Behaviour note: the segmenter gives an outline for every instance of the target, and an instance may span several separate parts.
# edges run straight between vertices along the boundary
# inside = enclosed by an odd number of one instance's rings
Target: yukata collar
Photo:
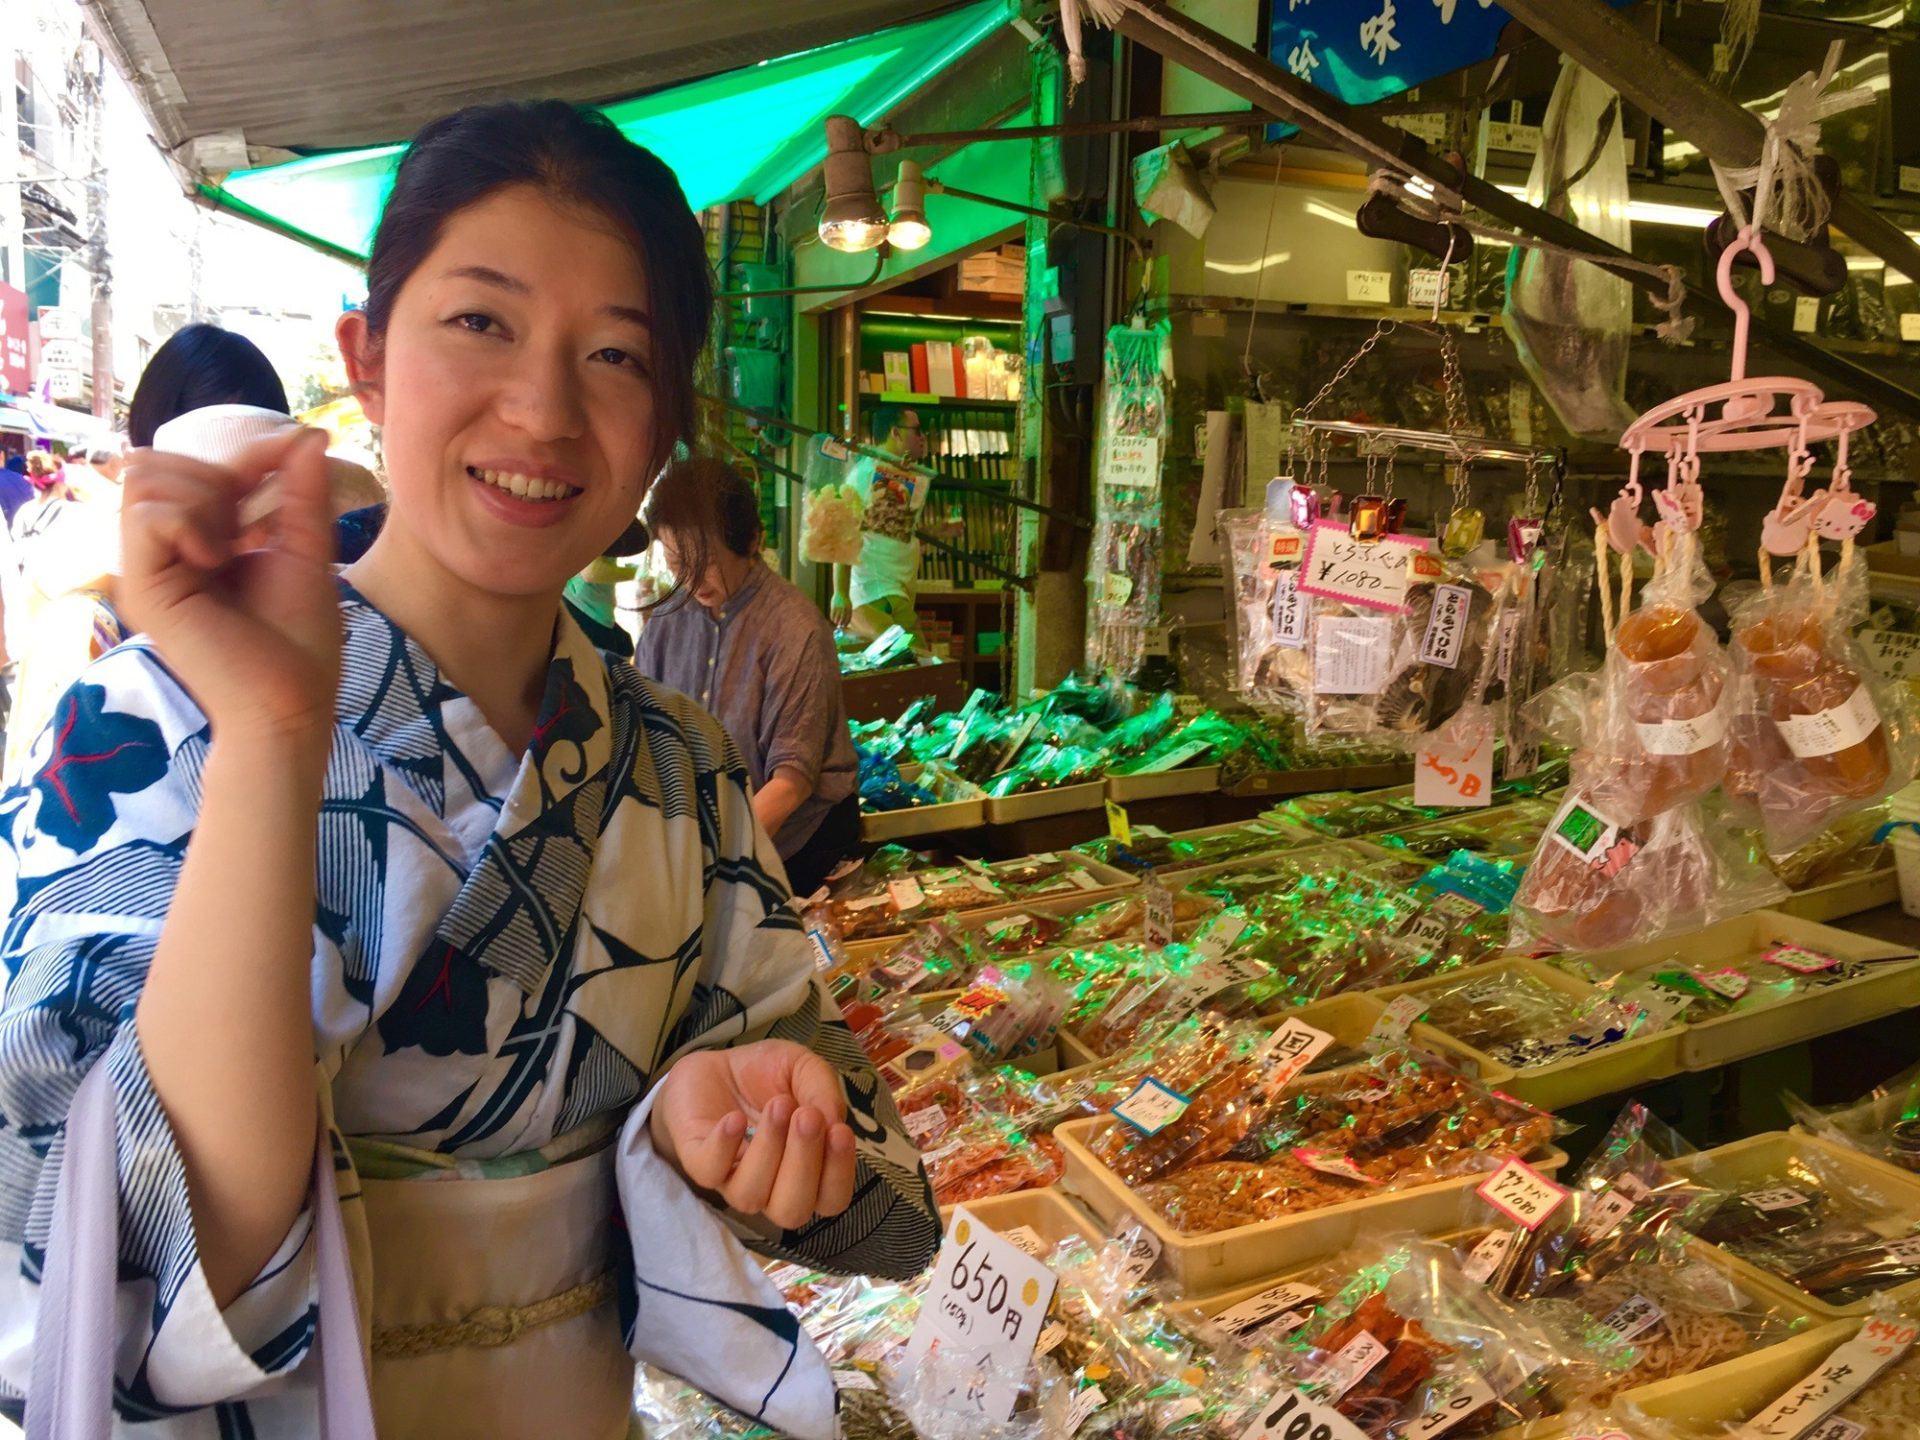
[[[533,736],[499,808],[498,819],[440,929],[440,936],[530,995],[539,989],[572,932],[608,810],[608,770],[612,747],[610,679],[605,660],[562,606],[557,606],[555,638]],[[446,682],[424,649],[346,581],[340,580],[346,641],[337,718],[383,761],[444,796],[445,766],[464,762],[447,718],[448,705],[466,697]]]

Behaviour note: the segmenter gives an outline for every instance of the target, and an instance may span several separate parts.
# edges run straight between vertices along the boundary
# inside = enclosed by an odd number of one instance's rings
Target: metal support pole
[[[1228,128],[1259,128],[1271,123],[1274,117],[1257,111],[1240,111],[1145,116],[1103,121],[902,134],[883,124],[866,132],[865,141],[868,152],[882,155],[899,149],[1058,137],[1063,138],[1129,132],[1155,132],[1179,129]]]
[[[1477,176],[1464,176],[1417,138],[1302,82],[1268,59],[1177,12],[1146,0],[1113,0],[1124,8],[1115,26],[1120,33],[1268,111],[1283,115],[1366,160],[1456,191],[1469,204],[1509,226],[1590,257],[1593,263],[1644,288],[1649,280],[1643,272],[1608,265],[1609,259],[1628,259],[1632,256],[1562,219],[1511,196]],[[1868,369],[1754,317],[1753,333],[1775,352],[1876,405],[1920,417],[1920,396]],[[1688,295],[1696,305],[1719,304],[1717,296],[1689,285]],[[1631,54],[1637,63],[1656,48],[1636,38]],[[1550,8],[1566,3],[1585,13],[1592,0],[1544,0]]]

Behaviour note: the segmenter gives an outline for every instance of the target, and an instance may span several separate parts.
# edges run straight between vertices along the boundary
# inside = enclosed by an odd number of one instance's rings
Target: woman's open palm
[[[816,1217],[838,1214],[851,1202],[855,1174],[854,1135],[844,1122],[846,1103],[840,1077],[828,1061],[792,1041],[765,1040],[728,1049],[690,1052],[672,1065],[650,1118],[654,1141],[693,1184],[717,1193],[737,1212],[762,1215],[789,1231]]]

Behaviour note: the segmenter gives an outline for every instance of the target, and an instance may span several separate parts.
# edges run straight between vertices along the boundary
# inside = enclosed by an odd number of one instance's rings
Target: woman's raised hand
[[[155,450],[135,450],[127,466],[123,506],[121,603],[132,628],[148,633],[165,662],[207,715],[217,740],[230,736],[294,743],[324,765],[339,680],[341,638],[337,590],[330,568],[334,553],[323,431],[293,429],[251,444],[229,468]],[[265,519],[247,527],[242,509],[271,479],[278,504]]]
[[[798,1229],[816,1216],[837,1215],[851,1203],[855,1178],[854,1134],[845,1121],[845,1097],[838,1074],[826,1060],[792,1041],[764,1040],[727,1049],[691,1052],[673,1063],[649,1119],[654,1145],[696,1186],[718,1193],[732,1209],[747,1215],[761,1215],[786,1230]]]

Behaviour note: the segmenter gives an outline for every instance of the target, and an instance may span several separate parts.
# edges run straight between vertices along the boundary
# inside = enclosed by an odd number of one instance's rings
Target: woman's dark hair
[[[663,603],[703,576],[719,546],[744,559],[757,553],[762,533],[758,497],[753,484],[724,462],[710,457],[694,456],[671,463],[649,489],[642,516],[648,530],[655,538],[669,531],[680,562],[673,591],[655,604]]]
[[[450,216],[506,187],[523,183],[599,211],[630,236],[646,276],[653,348],[652,379],[657,432],[649,473],[658,473],[679,441],[690,441],[695,432],[694,370],[707,337],[714,292],[702,230],[673,171],[654,154],[628,140],[604,114],[556,100],[476,105],[429,123],[416,136],[400,162],[372,244],[367,270],[366,320],[376,344],[385,333],[399,290],[435,247]]]
[[[289,405],[284,386],[265,354],[247,338],[210,324],[188,324],[168,338],[150,358],[140,378],[129,406],[128,436],[131,446],[150,447],[155,432],[163,424],[190,411],[214,404],[241,404],[288,413]]]

